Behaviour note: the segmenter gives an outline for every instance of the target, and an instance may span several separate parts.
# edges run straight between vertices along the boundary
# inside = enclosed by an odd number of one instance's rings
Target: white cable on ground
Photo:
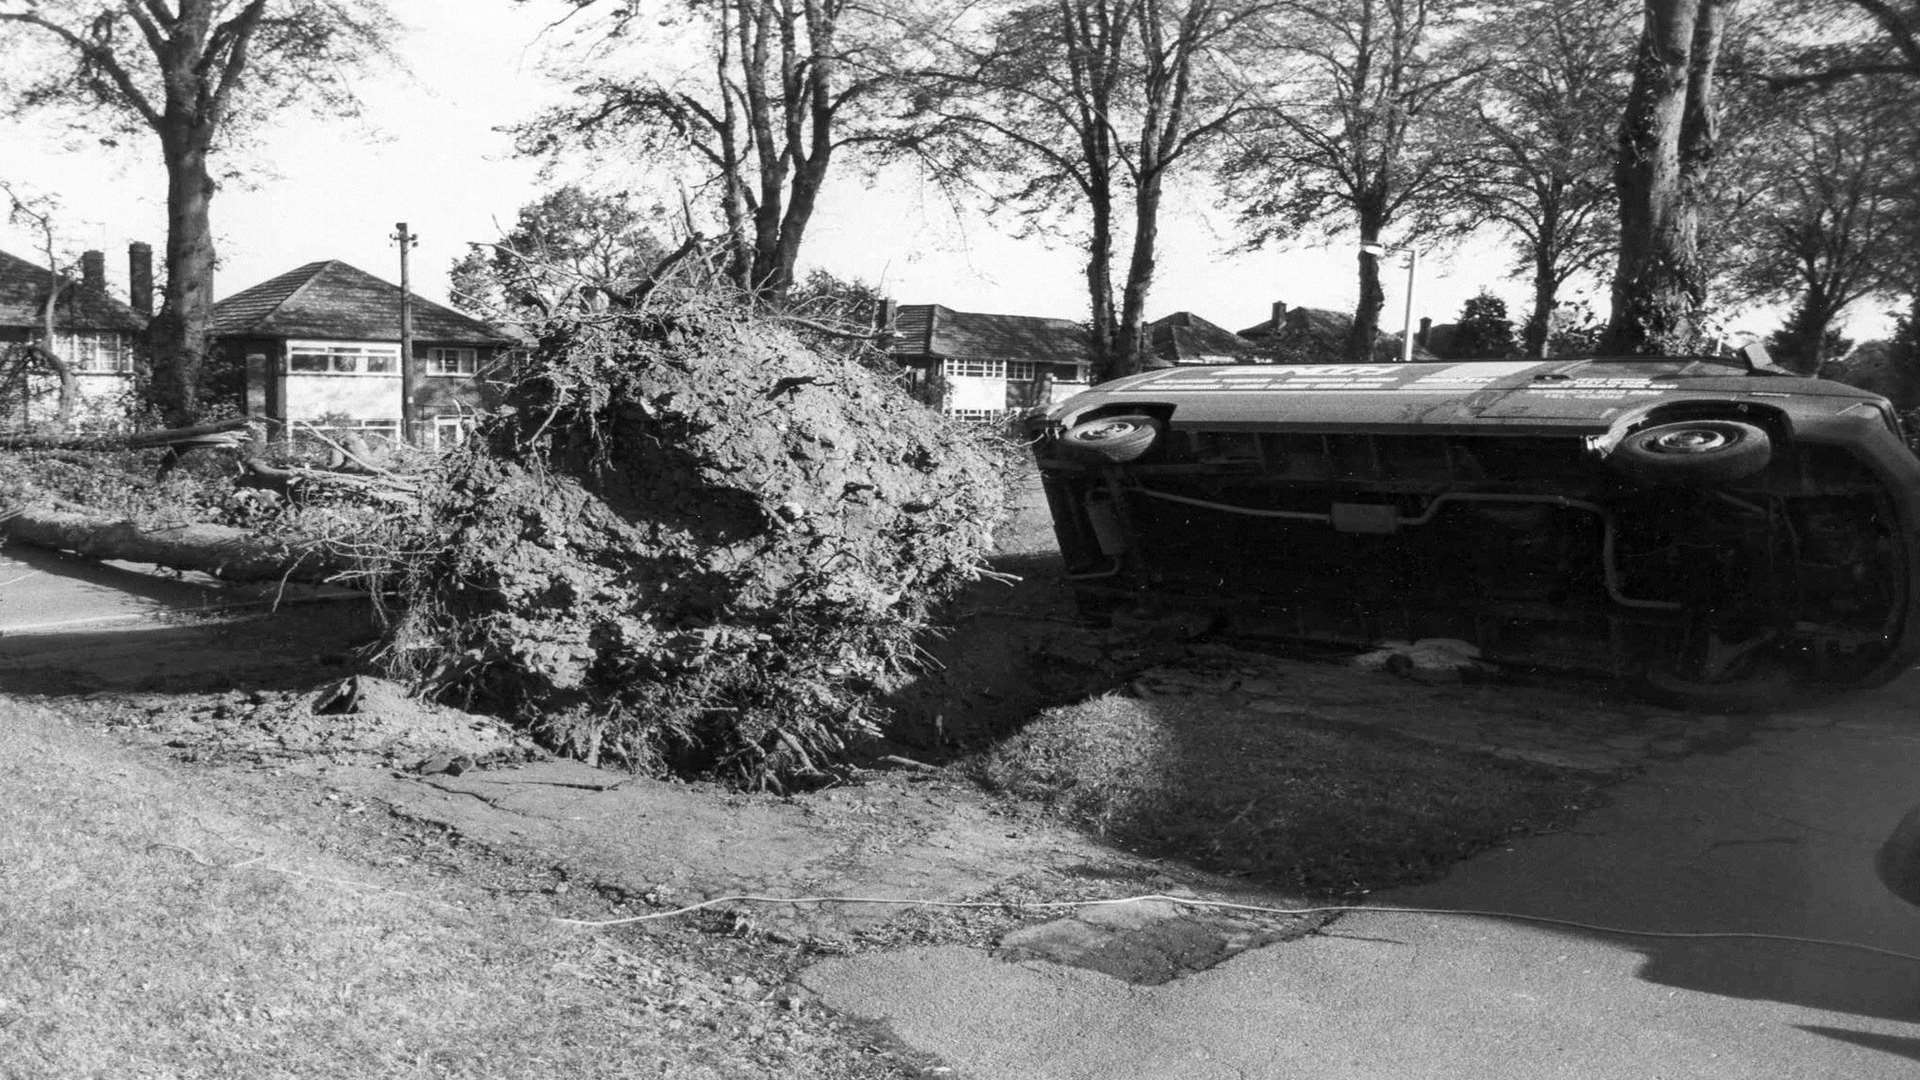
[[[872,904],[969,909],[1002,909],[1047,910],[1118,905],[1157,901],[1186,906],[1285,916],[1344,913],[1362,913],[1491,918],[1575,929],[1615,936],[1659,939],[1772,941],[1857,951],[1920,964],[1920,955],[1854,942],[1771,933],[1736,931],[1673,931],[1628,929],[1546,916],[1486,910],[1362,905],[1330,905],[1296,908],[1280,908],[1160,894],[1145,894],[1127,897],[1080,901],[956,901],[838,896],[782,897],[751,895],[724,896],[665,911],[613,919],[591,920],[551,917],[553,923],[596,929],[666,919],[730,903],[755,903],[792,905],[825,903]]]

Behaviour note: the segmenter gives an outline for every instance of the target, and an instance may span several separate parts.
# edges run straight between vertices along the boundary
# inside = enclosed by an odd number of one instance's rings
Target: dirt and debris
[[[506,405],[469,451],[453,456],[425,497],[424,558],[403,560],[402,614],[385,653],[388,670],[438,698],[515,719],[562,753],[646,770],[723,775],[757,786],[821,781],[854,745],[879,733],[886,714],[878,699],[918,672],[918,639],[945,597],[980,573],[1006,502],[1006,463],[988,440],[912,401],[895,381],[853,356],[815,352],[786,329],[704,293],[651,310],[554,324],[515,381]]]
[[[201,762],[275,762],[321,760],[337,765],[371,764],[423,773],[456,773],[480,765],[516,764],[549,756],[524,734],[498,720],[410,697],[400,685],[367,675],[355,675],[336,683],[323,684],[317,691],[249,689],[186,696],[169,691],[102,696],[114,706],[103,718],[105,726],[144,742],[165,746],[180,759]]]

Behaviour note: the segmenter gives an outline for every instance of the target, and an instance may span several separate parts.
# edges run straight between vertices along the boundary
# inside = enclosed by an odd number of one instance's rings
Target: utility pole
[[[1388,254],[1404,254],[1407,258],[1406,268],[1408,273],[1403,324],[1402,362],[1411,362],[1413,358],[1414,340],[1414,298],[1419,258],[1417,249],[1411,247],[1401,248],[1391,248],[1381,243],[1362,243],[1359,250],[1377,259]]]
[[[1419,258],[1417,249],[1410,247],[1406,249],[1408,277],[1406,291],[1403,330],[1402,363],[1409,363],[1413,361],[1414,337],[1414,311],[1416,278]]]
[[[418,237],[410,232],[406,222],[399,222],[390,238],[398,242],[400,253],[400,364],[402,401],[401,406],[402,440],[409,446],[419,446],[418,416],[415,397],[418,379],[413,347],[412,306],[409,271],[409,250],[418,244]]]

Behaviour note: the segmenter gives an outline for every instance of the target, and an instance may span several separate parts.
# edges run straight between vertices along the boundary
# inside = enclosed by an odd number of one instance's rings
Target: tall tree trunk
[[[42,312],[42,343],[38,350],[43,361],[53,368],[59,383],[55,430],[62,433],[70,429],[78,395],[77,380],[70,365],[58,350],[56,315],[58,299],[63,290],[53,251],[51,229],[48,227],[46,253],[49,285]],[[35,348],[29,344],[29,356]]]
[[[1380,208],[1383,198],[1377,200],[1370,198],[1358,208],[1362,251],[1358,254],[1359,296],[1352,324],[1344,349],[1344,359],[1350,363],[1366,363],[1373,358],[1385,296],[1380,278],[1379,257],[1363,249],[1367,245],[1377,245],[1385,222],[1385,212]]]
[[[168,270],[163,307],[149,329],[152,386],[150,396],[161,411],[163,422],[170,427],[186,427],[199,418],[199,380],[208,351],[213,306],[212,291],[216,254],[210,219],[210,203],[216,187],[208,169],[206,149],[199,135],[171,135],[167,144],[169,224],[166,261]]]
[[[1699,348],[1697,319],[1706,299],[1706,276],[1696,253],[1701,194],[1713,156],[1716,133],[1712,84],[1725,13],[1725,0],[1645,0],[1645,20],[1626,109],[1619,129],[1616,183],[1620,205],[1620,252],[1612,288],[1612,311],[1602,348],[1610,353],[1687,353]]]
[[[1523,355],[1527,358],[1538,359],[1547,357],[1549,339],[1551,334],[1553,313],[1557,306],[1557,287],[1549,260],[1536,251],[1536,265],[1533,278],[1533,293],[1531,314],[1523,330]]]
[[[1144,314],[1156,271],[1157,220],[1162,191],[1161,173],[1156,170],[1144,176],[1136,193],[1134,236],[1127,277],[1123,287],[1121,311],[1114,344],[1118,374],[1130,374],[1142,369],[1147,363],[1149,344],[1145,339]]]
[[[1562,247],[1559,202],[1564,195],[1564,185],[1555,185],[1548,197],[1541,200],[1542,211],[1533,249],[1532,305],[1531,314],[1522,332],[1524,357],[1534,359],[1544,358],[1547,354],[1560,277],[1557,271],[1557,256]]]
[[[1094,381],[1104,381],[1122,373],[1116,353],[1117,332],[1112,282],[1112,261],[1113,249],[1111,192],[1097,189],[1091,197],[1091,224],[1086,272],[1090,303],[1090,347],[1095,368]]]
[[[767,272],[757,285],[762,295],[777,300],[785,300],[795,280],[795,265],[826,174],[827,157],[824,149],[818,157],[809,159],[797,170],[791,189],[791,198]]]
[[[1829,332],[1844,306],[1822,283],[1811,283],[1791,319],[1790,326],[1803,345],[1797,366],[1806,374],[1817,375],[1826,364]]]
[[[753,277],[752,198],[747,185],[747,167],[741,132],[741,120],[737,94],[722,92],[720,117],[715,126],[722,184],[722,202],[728,245],[727,276],[734,286],[744,292],[750,290]],[[716,83],[724,88],[730,86],[734,79],[732,68],[735,43],[732,3],[723,3],[718,6],[719,27],[715,60]]]
[[[775,103],[767,91],[771,46],[779,32],[774,23],[775,3],[756,4],[732,0],[740,5],[738,32],[749,136],[753,141],[758,172],[758,194],[753,223],[753,261],[749,286],[755,294],[766,295],[777,274],[780,228],[784,215],[788,157],[783,151],[784,124],[775,114]]]

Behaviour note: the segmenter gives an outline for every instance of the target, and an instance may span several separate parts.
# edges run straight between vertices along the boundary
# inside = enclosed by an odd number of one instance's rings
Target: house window
[[[332,438],[338,440],[350,434],[357,435],[371,444],[376,440],[383,440],[394,445],[400,442],[400,422],[396,419],[359,419],[337,416],[331,416],[310,424],[311,428]]]
[[[943,374],[948,377],[1007,378],[1006,362],[998,360],[950,359],[943,361]]]
[[[1011,381],[1033,381],[1036,376],[1036,363],[1029,361],[1011,361],[1006,363],[1006,377]]]
[[[357,375],[392,375],[398,372],[399,349],[397,345],[377,344],[355,344],[289,341],[288,368],[290,373]]]
[[[464,443],[473,431],[473,418],[468,415],[442,415],[432,417],[430,434],[432,448],[439,451],[448,451]]]
[[[56,334],[54,350],[75,373],[125,373],[133,370],[130,343],[126,335],[115,331],[63,331]]]
[[[434,347],[427,350],[427,374],[439,376],[471,376],[478,372],[477,350],[472,348]]]

